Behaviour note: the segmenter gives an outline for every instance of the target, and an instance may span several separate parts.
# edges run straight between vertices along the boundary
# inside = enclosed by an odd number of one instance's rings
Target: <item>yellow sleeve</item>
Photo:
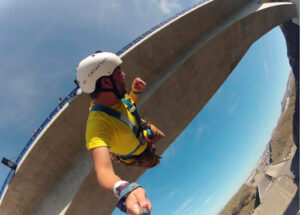
[[[100,120],[92,120],[87,123],[86,136],[86,148],[89,150],[93,148],[100,147],[110,147],[111,137],[111,130],[108,125],[104,122]]]

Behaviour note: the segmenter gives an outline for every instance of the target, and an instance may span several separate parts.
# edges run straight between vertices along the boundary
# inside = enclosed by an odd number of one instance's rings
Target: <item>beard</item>
[[[121,83],[119,89],[118,88],[119,96],[117,97],[122,97],[120,99],[124,97],[125,95],[126,93],[127,95],[127,91],[126,88],[125,83]]]

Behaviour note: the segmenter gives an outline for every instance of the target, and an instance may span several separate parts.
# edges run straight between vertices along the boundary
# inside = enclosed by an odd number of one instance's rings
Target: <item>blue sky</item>
[[[118,0],[56,1],[46,2],[34,0],[29,0],[25,3],[14,0],[1,0],[0,5],[0,84],[1,88],[0,125],[0,155],[15,160],[30,138],[33,130],[37,128],[57,105],[59,97],[64,97],[74,88],[75,70],[80,60],[96,50],[116,52],[140,35],[167,18],[199,1],[189,0],[182,2],[175,0],[152,0],[146,1],[134,0],[126,1]],[[286,55],[286,44],[279,28],[275,28],[252,46],[227,80],[205,107],[163,155],[161,166],[147,172],[138,180],[146,189],[153,204],[153,214],[216,214],[246,179],[254,167],[269,140],[280,113],[280,103],[284,93],[290,69]],[[0,185],[4,182],[9,169],[0,164]]]
[[[270,138],[272,131],[276,124],[281,108],[280,103],[282,99],[290,69],[285,54],[285,44],[280,29],[276,28],[258,41],[252,46],[227,80],[205,107],[163,155],[163,161],[159,167],[149,171],[140,178],[139,182],[147,187],[149,197],[153,198],[153,214],[216,214],[239,188],[248,177],[258,161]]]
[[[256,42],[252,46],[230,76],[209,102],[163,155],[162,163],[156,168],[148,171],[138,180],[146,189],[153,204],[153,214],[170,214],[175,215],[186,214],[190,215],[209,214],[217,214],[248,177],[255,166],[270,139],[272,131],[275,127],[281,110],[281,101],[286,88],[286,84],[290,69],[286,55],[286,48],[283,36],[279,28],[275,28]],[[120,214],[117,210],[114,215]]]

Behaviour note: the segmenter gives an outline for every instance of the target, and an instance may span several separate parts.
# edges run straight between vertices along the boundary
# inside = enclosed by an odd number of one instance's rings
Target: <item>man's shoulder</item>
[[[99,111],[91,111],[89,114],[87,121],[87,124],[90,125],[102,125],[102,124],[104,125],[108,123],[109,121],[103,112]]]
[[[102,113],[96,113],[92,114],[90,113],[91,116],[89,116],[86,126],[86,133],[91,135],[92,136],[99,133],[99,132],[103,134],[104,133],[108,133],[112,132],[112,125],[110,120],[105,118],[106,117],[101,117]],[[97,116],[92,116],[95,115]]]

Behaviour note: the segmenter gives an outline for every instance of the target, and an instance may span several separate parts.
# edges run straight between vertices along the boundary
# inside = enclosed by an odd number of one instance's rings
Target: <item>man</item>
[[[122,61],[119,57],[112,53],[104,52],[97,52],[81,61],[76,71],[77,81],[80,87],[84,93],[89,93],[93,101],[91,105],[89,117],[87,121],[86,140],[86,146],[91,155],[99,184],[105,189],[115,194],[119,199],[117,206],[123,211],[135,215],[139,214],[140,208],[146,208],[151,212],[151,202],[147,199],[145,190],[135,183],[129,183],[120,179],[114,172],[111,159],[116,160],[126,165],[140,166],[146,168],[151,168],[159,164],[160,157],[156,155],[152,145],[165,135],[153,125],[142,120],[139,116],[134,105],[138,102],[138,95],[143,91],[146,86],[145,82],[139,78],[135,79],[132,84],[132,90],[128,96],[125,86],[125,74],[121,69],[120,65]]]

